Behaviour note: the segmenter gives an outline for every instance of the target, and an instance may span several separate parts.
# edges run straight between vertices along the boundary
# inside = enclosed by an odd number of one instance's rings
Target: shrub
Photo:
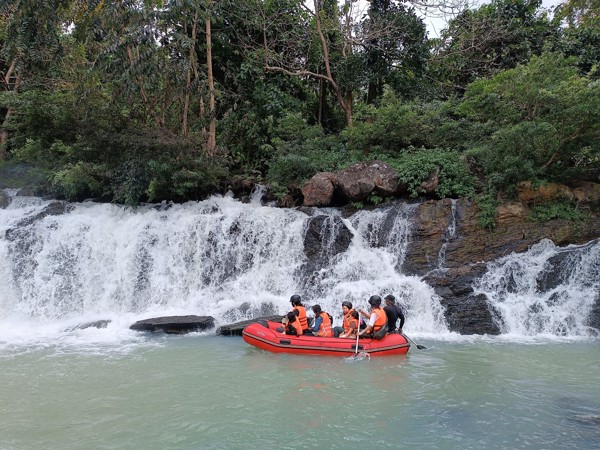
[[[467,165],[458,152],[441,149],[428,150],[424,149],[417,150],[413,149],[409,152],[405,152],[394,158],[384,155],[380,158],[397,170],[400,182],[406,184],[409,195],[414,198],[424,193],[421,185],[436,168],[440,168],[439,177],[439,184],[436,191],[439,198],[454,197],[468,197],[474,195],[475,179],[470,173]]]

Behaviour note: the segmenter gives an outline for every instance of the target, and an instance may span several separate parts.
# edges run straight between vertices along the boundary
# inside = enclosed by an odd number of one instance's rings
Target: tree
[[[0,42],[2,46],[0,50],[0,78],[2,82],[3,91],[15,94],[20,90],[25,81],[31,81],[30,85],[44,83],[43,77],[38,77],[34,83],[33,78],[36,74],[36,70],[46,67],[54,61],[61,53],[60,37],[65,12],[70,4],[70,0],[52,0],[41,2],[30,0],[4,0],[0,7]],[[11,107],[0,107],[0,160],[5,159],[7,143],[9,136],[9,124],[16,111]]]
[[[488,177],[500,187],[506,187],[519,181],[534,178],[568,181],[570,176],[580,175],[587,170],[597,169],[600,164],[598,157],[600,151],[600,85],[587,77],[581,77],[571,61],[556,53],[545,53],[538,57],[533,57],[530,63],[503,72],[488,80],[479,80],[468,87],[460,110],[474,120],[496,124],[497,129],[475,152]]]
[[[600,0],[569,0],[557,6],[554,18],[562,24],[562,35],[560,40],[557,44],[557,49],[567,56],[575,56],[578,62],[577,64],[582,74],[589,74],[596,78],[600,77]]]
[[[422,20],[415,13],[414,9],[405,7],[404,4],[388,0],[371,0],[368,12],[368,16],[360,23],[361,35],[365,36],[363,54],[366,61],[364,65],[368,77],[367,103],[372,104],[383,95],[383,89],[386,82],[394,85],[397,91],[408,97],[411,86],[406,86],[407,80],[423,77],[426,68],[428,52],[425,26]]]
[[[446,95],[462,94],[467,85],[479,78],[491,77],[504,70],[513,68],[520,63],[526,63],[531,57],[542,53],[545,43],[552,40],[556,34],[556,27],[551,24],[546,13],[541,7],[541,0],[494,0],[490,3],[482,6],[476,10],[466,10],[453,19],[434,47],[430,61],[431,67],[431,75],[441,86]]]

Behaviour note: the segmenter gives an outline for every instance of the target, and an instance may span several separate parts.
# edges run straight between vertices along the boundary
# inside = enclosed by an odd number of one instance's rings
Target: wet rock
[[[81,330],[91,328],[95,328],[100,329],[107,328],[108,324],[112,322],[110,319],[106,319],[102,320],[99,320],[85,323],[74,326],[67,329],[65,331],[71,332],[77,330]]]
[[[0,189],[0,209],[5,209],[11,202],[11,198],[7,195],[5,191]]]
[[[337,255],[347,250],[353,238],[353,234],[339,217],[333,216],[318,215],[310,218],[307,225],[304,242],[304,252],[307,257],[313,264],[322,266],[326,264],[326,260]]]
[[[201,316],[189,315],[187,316],[172,316],[152,318],[139,321],[130,326],[130,329],[138,331],[157,332],[161,332],[175,334],[185,334],[191,332],[203,331],[214,327],[214,318],[210,316]]]
[[[260,320],[267,320],[277,322],[281,322],[284,316],[282,315],[267,315],[269,316],[258,317],[254,319],[246,320],[226,325],[221,326],[217,329],[216,333],[221,335],[230,336],[242,336],[243,329],[248,325],[256,322]]]
[[[486,272],[486,264],[475,264],[433,273],[426,276],[424,280],[435,289],[436,294],[440,297],[440,302],[445,309],[445,317],[450,331],[457,332],[461,334],[483,334],[496,335],[500,334],[499,315],[490,305],[485,294],[475,295],[472,286],[474,281]]]
[[[13,234],[18,231],[23,229],[43,219],[48,216],[55,215],[60,215],[64,214],[72,209],[72,207],[68,202],[62,201],[54,201],[48,204],[44,210],[34,216],[28,218],[21,221],[16,225],[14,229],[10,229],[6,231],[6,235],[7,239],[12,240]]]

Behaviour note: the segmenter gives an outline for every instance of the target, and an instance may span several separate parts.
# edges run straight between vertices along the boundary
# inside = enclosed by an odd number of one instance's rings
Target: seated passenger
[[[356,338],[356,334],[358,330],[359,324],[359,315],[357,311],[353,310],[349,313],[349,317],[347,322],[348,326],[346,328],[346,317],[344,317],[344,321],[345,325],[344,331],[338,336],[341,338]]]
[[[323,337],[332,337],[333,335],[331,324],[331,319],[330,315],[326,312],[322,311],[320,305],[312,305],[312,308],[311,308],[315,315],[314,325],[311,330],[313,335]]]
[[[387,315],[388,319],[387,326],[388,324],[388,333],[398,333],[402,334],[403,324],[404,326],[405,319],[404,315],[402,311],[396,303],[396,299],[393,295],[389,294],[384,298],[386,306],[383,308]],[[396,324],[398,319],[400,319],[400,323],[398,329],[396,329]]]
[[[286,317],[287,321],[284,327],[284,331],[286,335],[293,335],[298,336],[304,334],[299,320],[293,311],[287,313]]]
[[[309,327],[305,308],[301,302],[301,297],[298,295],[292,295],[290,299],[292,306],[292,312],[294,312],[298,318],[304,334],[312,334]]]
[[[355,310],[352,309],[352,303],[348,301],[342,302],[343,320],[343,326],[337,326],[333,328],[334,337],[339,337],[348,327],[348,320],[351,316],[351,312]]]
[[[371,307],[371,313],[369,314],[363,310],[359,310],[362,315],[369,318],[367,326],[363,331],[359,332],[359,336],[366,337],[371,337],[377,339],[383,338],[387,331],[387,315],[381,307],[381,298],[376,295],[372,295],[368,301]]]

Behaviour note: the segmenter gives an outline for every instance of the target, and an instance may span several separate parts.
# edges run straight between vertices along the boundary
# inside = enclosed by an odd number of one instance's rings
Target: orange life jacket
[[[356,320],[351,318],[351,314],[354,310],[355,309],[350,309],[347,314],[343,316],[343,328],[346,330],[348,330],[349,326],[349,321],[352,320]]]
[[[387,324],[387,315],[383,309],[379,307],[380,308],[373,308],[372,311],[376,313],[377,317],[377,319],[373,327],[373,332],[377,331],[383,326]]]
[[[347,335],[344,337],[350,337],[355,336],[358,331],[358,320],[351,317],[348,322],[348,326],[347,328],[345,327],[343,332]],[[351,324],[354,324],[354,328],[351,328]]]
[[[302,335],[303,333],[303,331],[299,320],[296,317],[296,320],[290,324],[296,329],[296,331],[298,336]]]
[[[297,314],[297,318],[303,331],[309,328],[305,308],[302,306],[294,306],[293,311],[297,310],[299,314]]]
[[[347,333],[351,331],[351,324],[355,324],[353,329],[355,333],[358,329],[358,320],[353,318],[350,314],[355,310],[351,309],[343,318],[343,323],[344,333]]]
[[[333,333],[331,327],[331,323],[330,318],[328,313],[323,311],[320,315],[321,318],[322,316],[322,321],[320,325],[318,330],[317,335],[323,337],[329,337],[333,336]]]

